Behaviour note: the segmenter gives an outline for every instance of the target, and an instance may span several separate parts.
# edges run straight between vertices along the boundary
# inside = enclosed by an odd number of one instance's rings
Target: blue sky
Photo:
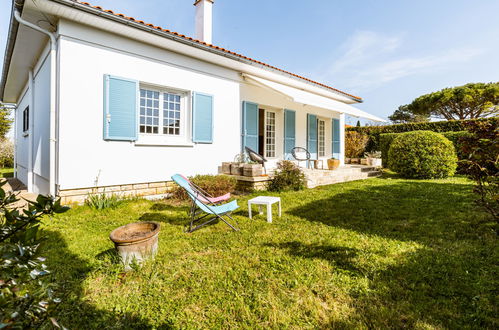
[[[409,103],[420,95],[447,87],[473,82],[499,81],[499,0],[420,0],[416,1],[384,0],[311,0],[307,1],[295,0],[215,0],[213,43],[248,56],[327,84],[344,91],[363,97],[365,101],[357,107],[386,119],[399,105]],[[194,36],[194,0],[88,0],[92,4],[101,6],[190,36]],[[11,0],[1,0],[0,5],[0,57],[2,61],[7,36]]]

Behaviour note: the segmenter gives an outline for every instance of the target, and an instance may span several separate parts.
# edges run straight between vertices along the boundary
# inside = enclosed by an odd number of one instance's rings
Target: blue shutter
[[[340,158],[340,120],[338,119],[332,119],[332,154],[333,158],[338,159]]]
[[[307,148],[311,155],[311,159],[317,159],[317,144],[318,140],[317,135],[317,116],[312,114],[307,114]]]
[[[296,131],[296,116],[295,111],[291,110],[285,109],[284,114],[284,120],[285,124],[284,131],[284,153],[285,159],[291,159],[291,150],[295,147]]]
[[[138,81],[106,75],[104,77],[104,140],[116,140],[133,141],[137,140],[138,122],[138,114],[137,116],[139,86]]]
[[[193,115],[193,142],[202,143],[213,143],[213,96],[205,94],[195,92],[193,95],[193,107],[192,111]]]
[[[242,127],[242,147],[243,151],[246,146],[252,149],[257,152],[259,152],[258,147],[258,104],[253,103],[244,101],[243,104]]]

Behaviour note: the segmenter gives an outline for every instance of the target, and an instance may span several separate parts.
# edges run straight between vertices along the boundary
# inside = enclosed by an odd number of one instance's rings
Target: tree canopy
[[[389,118],[392,121],[397,123],[410,122],[429,121],[430,117],[435,117],[450,120],[469,119],[473,119],[497,115],[499,114],[499,82],[493,83],[471,83],[461,86],[443,89],[439,91],[420,96],[414,100],[409,104],[400,106]]]
[[[10,117],[10,109],[6,107],[1,103],[0,104],[0,139],[3,139],[10,129],[10,128],[12,124],[12,120]]]

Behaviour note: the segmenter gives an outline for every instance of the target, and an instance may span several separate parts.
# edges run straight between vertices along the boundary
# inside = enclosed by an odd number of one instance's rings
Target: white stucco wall
[[[33,89],[33,110],[30,109],[30,114],[33,121],[33,143],[32,151],[33,155],[33,192],[43,194],[49,194],[49,177],[50,173],[49,166],[49,151],[50,117],[50,55],[41,61],[43,61],[39,70],[34,74]]]
[[[59,183],[61,189],[67,189],[100,185],[111,185],[169,180],[171,175],[178,173],[186,175],[216,173],[222,161],[232,160],[240,147],[240,108],[239,87],[237,82],[226,78],[227,72],[214,66],[193,61],[165,51],[160,51],[152,47],[120,39],[118,45],[111,35],[96,34],[91,29],[84,31],[80,29],[77,33],[80,40],[68,39],[62,40],[60,46],[60,100],[59,153]],[[193,144],[189,146],[139,145],[141,137],[138,142],[103,141],[103,78],[104,74],[109,74],[137,80],[145,84],[191,92],[195,91],[214,95],[214,129],[213,144]],[[119,50],[108,47],[96,47],[81,40],[83,39],[90,39],[94,42],[99,41],[108,46],[120,46]],[[188,67],[184,67],[187,60]]]
[[[16,167],[16,177],[23,183],[27,186],[28,178],[28,165],[29,143],[29,131],[26,135],[23,131],[23,112],[29,104],[29,98],[30,92],[27,88],[25,92],[22,96],[17,106],[15,116],[16,126],[15,134],[14,141],[15,139]]]

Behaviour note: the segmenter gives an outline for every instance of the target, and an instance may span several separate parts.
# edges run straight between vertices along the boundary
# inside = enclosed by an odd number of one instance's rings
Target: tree
[[[5,106],[4,104],[0,103],[0,139],[4,138],[5,136],[8,132],[9,131],[13,121],[10,118],[10,109]]]
[[[395,122],[405,122],[420,121],[422,118],[428,120],[431,116],[448,120],[471,119],[493,116],[499,114],[499,82],[493,83],[471,83],[461,86],[443,89],[439,91],[421,96],[415,99],[412,103],[399,107],[389,119]]]
[[[357,120],[356,128],[357,127],[361,127],[361,125],[360,120]]]
[[[396,124],[401,123],[418,122],[422,122],[429,121],[429,115],[411,113],[409,109],[409,105],[402,105],[390,116],[388,117],[390,121],[391,121]]]

